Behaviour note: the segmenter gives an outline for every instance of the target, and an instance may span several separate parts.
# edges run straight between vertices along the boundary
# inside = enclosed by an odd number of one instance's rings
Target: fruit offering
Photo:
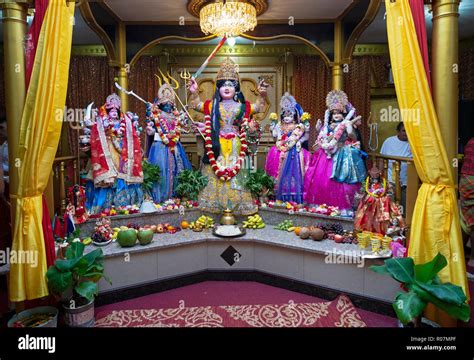
[[[110,226],[110,220],[106,218],[103,218],[96,222],[96,225],[94,229],[94,232],[91,237],[92,241],[96,242],[97,243],[104,243],[112,239],[113,233],[113,232]]]
[[[146,245],[150,243],[153,239],[154,231],[149,228],[141,228],[138,232],[137,234],[140,245]]]
[[[204,229],[209,229],[214,227],[214,219],[211,217],[205,215],[201,215],[196,221],[189,224],[189,228],[193,230],[194,231],[201,231]]]
[[[154,230],[157,233],[168,233],[173,234],[180,230],[180,228],[178,227],[172,226],[172,225],[168,223],[163,223],[165,224],[158,224],[155,226],[150,226],[149,228]]]
[[[288,231],[294,231],[295,228],[293,224],[292,220],[285,220],[282,222],[276,227],[275,228],[279,230]]]
[[[119,233],[118,231],[117,241],[121,247],[130,247],[134,246],[137,240],[137,236],[138,230],[137,230],[133,228],[127,228],[121,227]]]
[[[243,226],[244,228],[255,229],[261,229],[265,228],[265,224],[263,220],[258,213],[257,215],[249,216],[247,220],[243,222]]]
[[[325,237],[325,231],[318,227],[312,226],[308,227],[303,227],[299,228],[299,237],[304,240],[311,239],[316,241],[320,241],[324,239]],[[296,228],[295,230],[295,235],[296,233]]]

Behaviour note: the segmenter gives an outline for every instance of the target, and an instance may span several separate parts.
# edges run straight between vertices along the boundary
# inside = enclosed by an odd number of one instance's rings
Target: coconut
[[[316,227],[310,231],[310,236],[313,240],[318,241],[322,240],[324,237],[324,232],[323,230]]]
[[[311,233],[310,229],[306,227],[302,227],[300,230],[300,234],[299,235],[301,239],[308,239],[310,237]]]

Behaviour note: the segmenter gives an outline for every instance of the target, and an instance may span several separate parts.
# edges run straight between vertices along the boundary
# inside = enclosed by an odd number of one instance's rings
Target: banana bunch
[[[288,232],[294,231],[295,227],[293,224],[292,220],[285,220],[278,225],[277,225],[276,229],[286,231],[290,231]]]
[[[189,228],[194,230],[194,229],[198,230],[205,229],[213,228],[214,226],[214,220],[213,218],[208,216],[202,215],[196,221],[192,222],[189,224]]]
[[[255,214],[257,215],[249,216],[247,220],[243,222],[243,226],[244,228],[257,229],[261,229],[265,227],[265,224],[260,216],[261,215]]]
[[[88,237],[84,239],[83,238],[82,242],[84,245],[88,245],[92,243],[92,238],[90,237]]]

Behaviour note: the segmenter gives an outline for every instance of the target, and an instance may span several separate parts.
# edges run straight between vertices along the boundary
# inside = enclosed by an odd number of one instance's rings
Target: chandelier
[[[217,0],[202,7],[200,11],[200,26],[202,31],[206,34],[212,34],[221,37],[236,37],[255,28],[257,24],[257,11],[253,4],[244,1],[234,0]]]

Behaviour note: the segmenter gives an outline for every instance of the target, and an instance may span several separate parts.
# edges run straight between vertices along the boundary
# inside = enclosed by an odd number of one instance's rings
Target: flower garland
[[[376,188],[374,192],[370,191],[369,184],[369,177],[367,177],[365,183],[365,190],[368,195],[377,198],[379,198],[385,195],[387,188],[386,180],[384,177],[382,183],[382,188]]]
[[[282,136],[277,140],[276,145],[277,149],[281,152],[286,152],[293,148],[304,134],[305,127],[304,124],[298,124],[293,130],[291,135],[289,137],[285,134]]]
[[[329,132],[329,127],[327,124],[324,128],[320,133],[318,137],[318,142],[329,158],[337,151],[338,147],[337,145],[344,132],[346,128],[347,122],[343,120],[335,129],[333,134]]]
[[[240,132],[240,137],[241,147],[239,156],[237,162],[231,167],[225,167],[217,163],[214,153],[212,149],[211,128],[211,118],[208,114],[205,117],[205,143],[206,153],[209,159],[211,167],[214,172],[218,178],[222,181],[228,181],[238,174],[242,165],[247,152],[246,131],[248,124],[248,119],[244,117]]]
[[[177,117],[179,116],[179,112],[175,111],[173,113],[174,116],[173,121],[174,125],[174,129],[170,129],[166,120],[161,116],[161,111],[156,113],[156,118],[154,115],[154,120],[157,134],[159,135],[161,140],[165,145],[169,147],[173,153],[177,144],[180,140],[181,132],[181,124]],[[163,132],[163,129],[165,129],[166,133]]]

